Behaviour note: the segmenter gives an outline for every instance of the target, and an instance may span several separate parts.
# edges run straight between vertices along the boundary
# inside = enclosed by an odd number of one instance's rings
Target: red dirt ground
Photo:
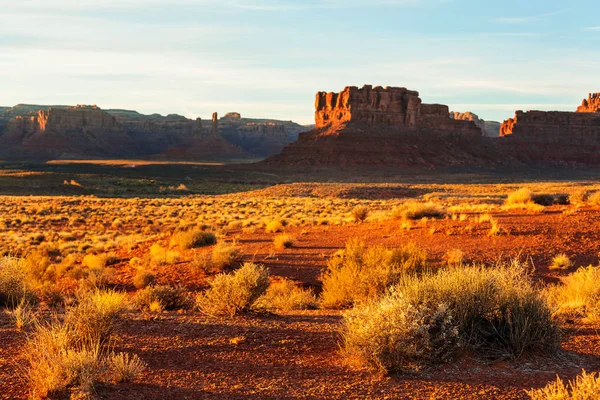
[[[559,374],[564,378],[572,378],[584,368],[588,371],[600,371],[600,326],[577,321],[565,331],[562,354],[552,359],[522,358],[511,363],[503,362],[487,364],[467,356],[454,363],[410,376],[381,376],[346,364],[338,351],[338,327],[342,313],[334,311],[303,311],[278,315],[249,315],[226,320],[209,318],[198,313],[128,314],[115,342],[115,350],[137,353],[149,366],[142,379],[135,383],[98,387],[99,396],[108,399],[255,399],[319,398],[422,399],[512,399],[527,398],[524,390],[545,385]],[[230,236],[240,235],[239,242],[247,259],[266,264],[273,275],[286,276],[318,289],[319,277],[328,257],[354,237],[362,238],[368,245],[396,246],[407,241],[413,241],[428,250],[433,261],[440,261],[447,250],[456,249],[464,251],[468,260],[489,263],[503,257],[520,255],[530,257],[536,268],[536,275],[546,281],[554,281],[567,272],[550,272],[547,267],[554,255],[564,252],[572,257],[576,266],[597,264],[600,250],[600,210],[587,208],[568,215],[563,213],[565,206],[552,206],[541,214],[510,212],[493,214],[506,234],[488,237],[489,223],[445,220],[429,221],[425,227],[416,222],[412,230],[402,232],[399,221],[374,222],[345,226],[325,226],[291,228],[287,231],[298,239],[293,249],[275,251],[271,242],[275,234],[231,232]],[[0,399],[19,399],[28,397],[21,371],[22,361],[17,355],[26,335],[11,328],[7,315],[1,314],[0,322]],[[164,270],[159,276],[159,282],[179,283],[188,276],[185,264],[179,264],[176,271]],[[130,274],[129,267],[124,263],[117,267],[118,273],[124,277]],[[474,226],[471,232],[464,231],[468,225]],[[432,226],[436,226],[436,234],[429,233]]]

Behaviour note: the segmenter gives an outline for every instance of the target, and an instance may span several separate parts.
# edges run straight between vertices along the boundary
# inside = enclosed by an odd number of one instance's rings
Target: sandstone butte
[[[265,163],[290,164],[327,165],[347,164],[421,166],[509,165],[534,163],[549,164],[579,163],[600,164],[600,131],[599,94],[590,95],[576,112],[517,111],[515,117],[504,122],[499,128],[500,137],[485,137],[483,133],[485,126],[473,115],[450,113],[447,106],[438,104],[423,104],[417,91],[394,87],[374,87],[367,85],[362,88],[347,87],[340,93],[317,92],[315,104],[315,129],[300,135],[298,141],[285,147],[281,154],[267,159]]]
[[[41,106],[20,105],[0,110],[0,152],[4,156],[33,157],[82,156],[104,157],[161,156],[169,158],[226,158],[259,157],[278,153],[285,145],[296,140],[298,133],[305,128],[292,122],[284,121],[243,119],[239,113],[231,113],[220,121],[214,112],[212,121],[203,122],[200,118],[190,119],[174,114],[164,117],[158,114],[146,115],[127,110],[103,110],[96,106]]]

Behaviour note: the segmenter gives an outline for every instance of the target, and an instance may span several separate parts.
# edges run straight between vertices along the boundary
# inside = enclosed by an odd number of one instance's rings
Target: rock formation
[[[463,112],[465,113],[457,112],[450,112],[451,119],[473,121],[483,131],[485,136],[492,137],[499,137],[501,123],[496,121],[486,121],[479,118],[479,116],[471,112]]]
[[[486,151],[482,131],[474,122],[452,119],[447,106],[438,104],[423,104],[417,92],[402,88],[366,86],[362,88],[347,87],[340,93],[317,92],[315,104],[315,130],[300,134],[298,141],[285,147],[281,154],[267,159],[265,163],[327,165],[346,164],[393,165],[427,166],[442,165],[463,165],[477,162],[477,153]]]
[[[584,113],[595,113],[600,112],[600,93],[590,93],[587,99],[583,99],[581,106],[577,107],[577,112]]]
[[[214,136],[218,136],[219,132],[219,128],[218,113],[216,112],[214,112],[212,116],[212,121],[211,134]]]

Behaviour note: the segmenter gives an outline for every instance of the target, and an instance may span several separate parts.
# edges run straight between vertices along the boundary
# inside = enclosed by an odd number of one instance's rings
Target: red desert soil
[[[346,364],[339,352],[338,330],[342,313],[335,311],[303,311],[279,315],[251,315],[224,320],[203,316],[196,312],[151,314],[132,313],[127,316],[115,342],[115,350],[137,353],[149,366],[140,382],[98,388],[100,396],[107,399],[158,399],[327,398],[418,399],[510,399],[527,398],[524,389],[544,386],[557,375],[572,378],[584,368],[589,371],[600,370],[600,326],[577,321],[565,333],[562,354],[551,359],[536,357],[489,364],[466,356],[454,363],[411,376],[381,376]],[[550,272],[547,267],[552,257],[562,252],[572,255],[576,265],[597,264],[600,247],[600,210],[588,208],[564,215],[565,206],[552,206],[539,215],[515,211],[493,214],[506,234],[488,237],[489,223],[445,220],[429,221],[424,227],[417,221],[409,232],[401,230],[400,221],[374,222],[344,226],[325,226],[291,228],[287,231],[298,239],[293,249],[275,251],[271,242],[275,234],[231,232],[229,236],[238,236],[247,259],[267,264],[273,275],[286,276],[318,289],[319,277],[328,257],[344,245],[349,238],[358,237],[370,245],[396,246],[411,240],[428,250],[434,261],[440,261],[447,250],[461,249],[469,260],[490,263],[500,258],[520,254],[530,257],[536,267],[535,274],[544,280],[553,281],[566,272]],[[25,334],[12,329],[6,315],[0,315],[0,399],[19,399],[28,397],[18,350],[25,340]],[[159,277],[160,282],[180,283],[188,275],[180,271],[186,268],[184,264],[176,266],[179,272],[165,270]],[[122,277],[131,274],[125,261],[117,267]],[[469,225],[474,226],[470,232],[464,229]],[[432,235],[430,230],[434,225],[437,231]]]

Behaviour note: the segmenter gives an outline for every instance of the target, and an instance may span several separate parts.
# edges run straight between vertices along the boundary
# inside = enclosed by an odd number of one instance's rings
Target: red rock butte
[[[600,93],[590,93],[587,99],[583,99],[581,106],[578,107],[577,112],[584,113],[593,113],[600,112]]]

